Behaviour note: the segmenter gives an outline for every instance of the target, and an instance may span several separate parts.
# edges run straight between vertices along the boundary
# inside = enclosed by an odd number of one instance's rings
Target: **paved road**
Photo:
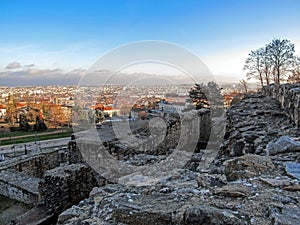
[[[47,140],[40,141],[36,143],[35,142],[31,142],[16,144],[15,145],[14,144],[15,148],[13,148],[13,145],[3,145],[5,146],[0,146],[0,154],[14,153],[14,151],[19,152],[25,152],[25,143],[26,145],[27,150],[35,151],[33,150],[39,150],[39,148],[43,149],[44,148],[54,147],[63,146],[67,146],[69,141],[70,141],[70,137],[66,137],[68,138],[62,138]]]

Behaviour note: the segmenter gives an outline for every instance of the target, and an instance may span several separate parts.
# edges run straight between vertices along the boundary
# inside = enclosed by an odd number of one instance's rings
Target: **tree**
[[[33,122],[35,121],[37,116],[40,114],[40,110],[32,107],[31,106],[27,106],[26,112],[27,110],[26,117],[27,118],[29,122]]]
[[[47,129],[47,127],[43,120],[42,121],[38,115],[36,118],[36,123],[35,123],[33,128],[35,132],[36,131],[39,132],[46,131]]]
[[[295,60],[294,66],[291,72],[291,73],[288,78],[288,82],[291,83],[300,83],[300,57],[296,57]]]
[[[197,110],[203,108],[208,108],[209,106],[208,100],[204,92],[203,91],[203,84],[200,84],[202,85],[196,83],[193,88],[189,91],[189,97],[191,98],[194,105]]]
[[[104,112],[103,111],[99,109],[94,109],[96,110],[89,110],[88,113],[89,122],[93,124],[97,124],[103,122],[105,118],[104,116]]]
[[[72,112],[72,119],[74,122],[81,123],[87,119],[86,116],[86,115],[82,107],[78,106],[74,106]]]
[[[221,115],[223,110],[224,104],[224,98],[221,93],[221,89],[217,83],[213,81],[209,81],[203,88],[204,91],[207,97],[210,104],[210,108],[212,109],[212,115],[217,116]]]
[[[17,113],[17,104],[13,95],[9,94],[8,99],[8,103],[6,107],[6,120],[9,122],[7,123],[14,124],[16,120],[17,121],[18,118]]]
[[[260,50],[262,55],[261,58],[262,56],[261,62],[262,64],[263,78],[268,86],[270,83],[271,76],[272,70],[272,64],[266,47],[265,47]]]
[[[19,126],[21,130],[26,132],[30,130],[31,128],[28,122],[28,118],[27,120],[26,115],[22,114],[20,114],[19,117]]]
[[[239,81],[241,88],[242,89],[244,93],[248,93],[248,82],[244,79],[243,79]]]
[[[244,68],[247,72],[246,76],[249,80],[253,78],[259,80],[262,88],[264,84],[269,85],[272,78],[275,83],[280,84],[280,82],[286,79],[289,75],[293,74],[293,70],[292,69],[295,63],[296,58],[294,54],[295,53],[294,46],[289,40],[283,39],[275,39],[270,43],[265,46],[254,51],[251,51],[248,57],[245,62]]]
[[[263,75],[264,69],[264,60],[266,60],[266,57],[264,57],[265,51],[265,49],[264,48],[260,48],[260,49],[253,51],[252,50],[245,62],[244,68],[243,69],[248,71],[246,75],[248,79],[253,79],[251,78],[258,79],[260,82],[262,88],[264,84],[264,79]]]
[[[295,53],[294,46],[289,40],[285,39],[281,40],[282,39],[274,39],[273,41],[266,46],[266,51],[271,63],[273,66],[273,78],[275,83],[280,84],[280,83],[285,77],[290,70],[291,72],[291,67],[293,66],[295,58],[294,53]]]
[[[66,121],[66,118],[65,113],[61,106],[59,105],[53,105],[52,107],[51,105],[50,112],[50,122],[51,120],[53,124],[55,128],[56,129],[57,129],[59,124],[61,124]]]
[[[50,105],[45,103],[42,103],[41,107],[41,111],[44,119],[45,121],[49,120],[50,114]]]

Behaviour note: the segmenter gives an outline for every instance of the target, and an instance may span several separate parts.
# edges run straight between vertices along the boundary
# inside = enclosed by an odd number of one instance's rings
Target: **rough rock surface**
[[[288,114],[297,127],[300,128],[300,83],[297,83],[297,84],[290,85],[292,84],[276,85],[270,85],[263,88],[262,93],[267,96],[275,98],[279,101],[281,106]]]
[[[75,224],[132,225],[138,224],[145,225],[167,224],[174,225],[206,224],[204,225],[231,224],[276,225],[280,224],[295,225],[299,224],[300,218],[300,181],[298,176],[299,172],[300,153],[292,148],[281,149],[274,154],[267,154],[267,145],[270,146],[284,136],[294,141],[297,145],[299,141],[299,131],[290,120],[288,116],[281,108],[277,100],[259,95],[253,95],[245,98],[230,109],[227,114],[227,130],[224,142],[218,155],[208,167],[200,167],[205,157],[201,152],[192,156],[190,161],[181,169],[175,169],[166,176],[158,177],[149,182],[135,184],[134,179],[123,179],[124,183],[109,184],[102,187],[95,187],[88,198],[60,214],[57,224],[71,225]],[[141,156],[141,165],[148,162],[155,163],[155,157]],[[142,181],[148,177],[144,174],[131,176]],[[134,165],[138,165],[138,158],[133,158]],[[161,173],[158,169],[157,174]]]
[[[89,192],[91,191],[96,182],[93,176],[93,171],[87,166],[83,164],[72,164],[70,165],[64,165],[51,170],[45,172],[44,177],[39,186],[41,198],[44,205],[49,213],[58,213],[74,204],[78,203],[81,199],[87,197]]]
[[[244,99],[233,106],[227,111],[227,126],[225,136],[225,141],[222,146],[219,157],[225,159],[229,157],[234,157],[243,155],[248,153],[252,153],[266,155],[266,147],[270,142],[272,143],[283,136],[290,139],[294,139],[300,136],[299,130],[293,124],[285,111],[281,109],[278,100],[258,94],[246,96]],[[269,144],[269,150],[271,147]]]
[[[295,141],[295,140],[288,136],[284,136],[279,138],[273,142],[268,143],[266,147],[266,153],[271,156],[274,155],[281,153],[292,152],[300,151],[300,142]]]
[[[286,162],[286,167],[285,169],[287,173],[288,174],[293,177],[298,178],[296,179],[300,180],[300,163],[292,162],[288,162],[287,164]]]
[[[274,166],[270,158],[252,154],[248,154],[229,160],[225,161],[225,174],[227,178],[227,180],[235,180],[253,177],[263,173],[266,173],[274,169]]]
[[[283,186],[278,187],[274,187],[261,180],[260,174],[252,178],[245,179],[232,182],[228,181],[220,174],[198,173],[187,170],[175,171],[167,178],[158,182],[152,186],[143,186],[137,187],[117,184],[94,188],[88,199],[81,201],[79,205],[70,208],[62,213],[59,217],[58,224],[105,224],[109,225],[120,224],[143,224],[147,225],[162,224],[257,224],[279,224],[275,221],[285,221],[286,224],[296,224],[295,219],[299,217],[295,210],[299,210],[300,196],[299,192],[286,190],[283,188],[292,185],[299,185],[299,181],[284,175],[284,171],[276,171],[267,175],[264,175],[265,179],[272,179],[288,181],[287,183],[282,182]],[[215,186],[211,183],[202,184],[201,186],[194,180],[210,180],[218,181]]]

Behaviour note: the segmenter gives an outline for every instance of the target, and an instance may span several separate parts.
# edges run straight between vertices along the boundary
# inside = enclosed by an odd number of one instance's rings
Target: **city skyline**
[[[246,73],[242,69],[248,53],[269,42],[274,38],[286,38],[296,45],[296,54],[299,55],[300,45],[300,31],[296,28],[300,21],[297,11],[300,7],[300,2],[291,0],[290,1],[175,1],[170,2],[146,1],[89,1],[89,5],[82,1],[72,1],[72,3],[55,1],[48,1],[41,3],[37,1],[24,2],[20,1],[1,1],[0,6],[0,25],[2,30],[0,38],[0,85],[6,86],[35,85],[77,84],[86,71],[102,56],[113,49],[128,43],[146,40],[159,40],[174,43],[196,54],[212,72],[217,82],[235,82],[244,78]],[[144,71],[140,68],[127,72],[159,73],[150,67],[143,67]],[[161,70],[162,74],[171,74],[175,71]]]

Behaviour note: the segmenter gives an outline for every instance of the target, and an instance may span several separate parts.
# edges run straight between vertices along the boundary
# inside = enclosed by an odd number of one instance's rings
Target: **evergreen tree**
[[[208,100],[203,90],[203,84],[198,84],[196,83],[193,88],[189,91],[189,97],[191,98],[194,105],[197,110],[203,108],[209,108],[209,105]]]
[[[210,103],[210,107],[212,111],[212,115],[215,116],[219,116],[222,114],[224,107],[224,98],[221,93],[221,89],[217,83],[213,81],[209,81],[205,87],[204,85],[204,90]]]
[[[31,128],[28,122],[28,120],[24,114],[20,114],[19,117],[19,126],[22,131],[26,131],[26,132],[30,130]]]
[[[40,132],[48,130],[47,129],[47,127],[44,121],[39,118],[41,117],[37,116],[36,119],[36,123],[34,125],[34,131]]]

